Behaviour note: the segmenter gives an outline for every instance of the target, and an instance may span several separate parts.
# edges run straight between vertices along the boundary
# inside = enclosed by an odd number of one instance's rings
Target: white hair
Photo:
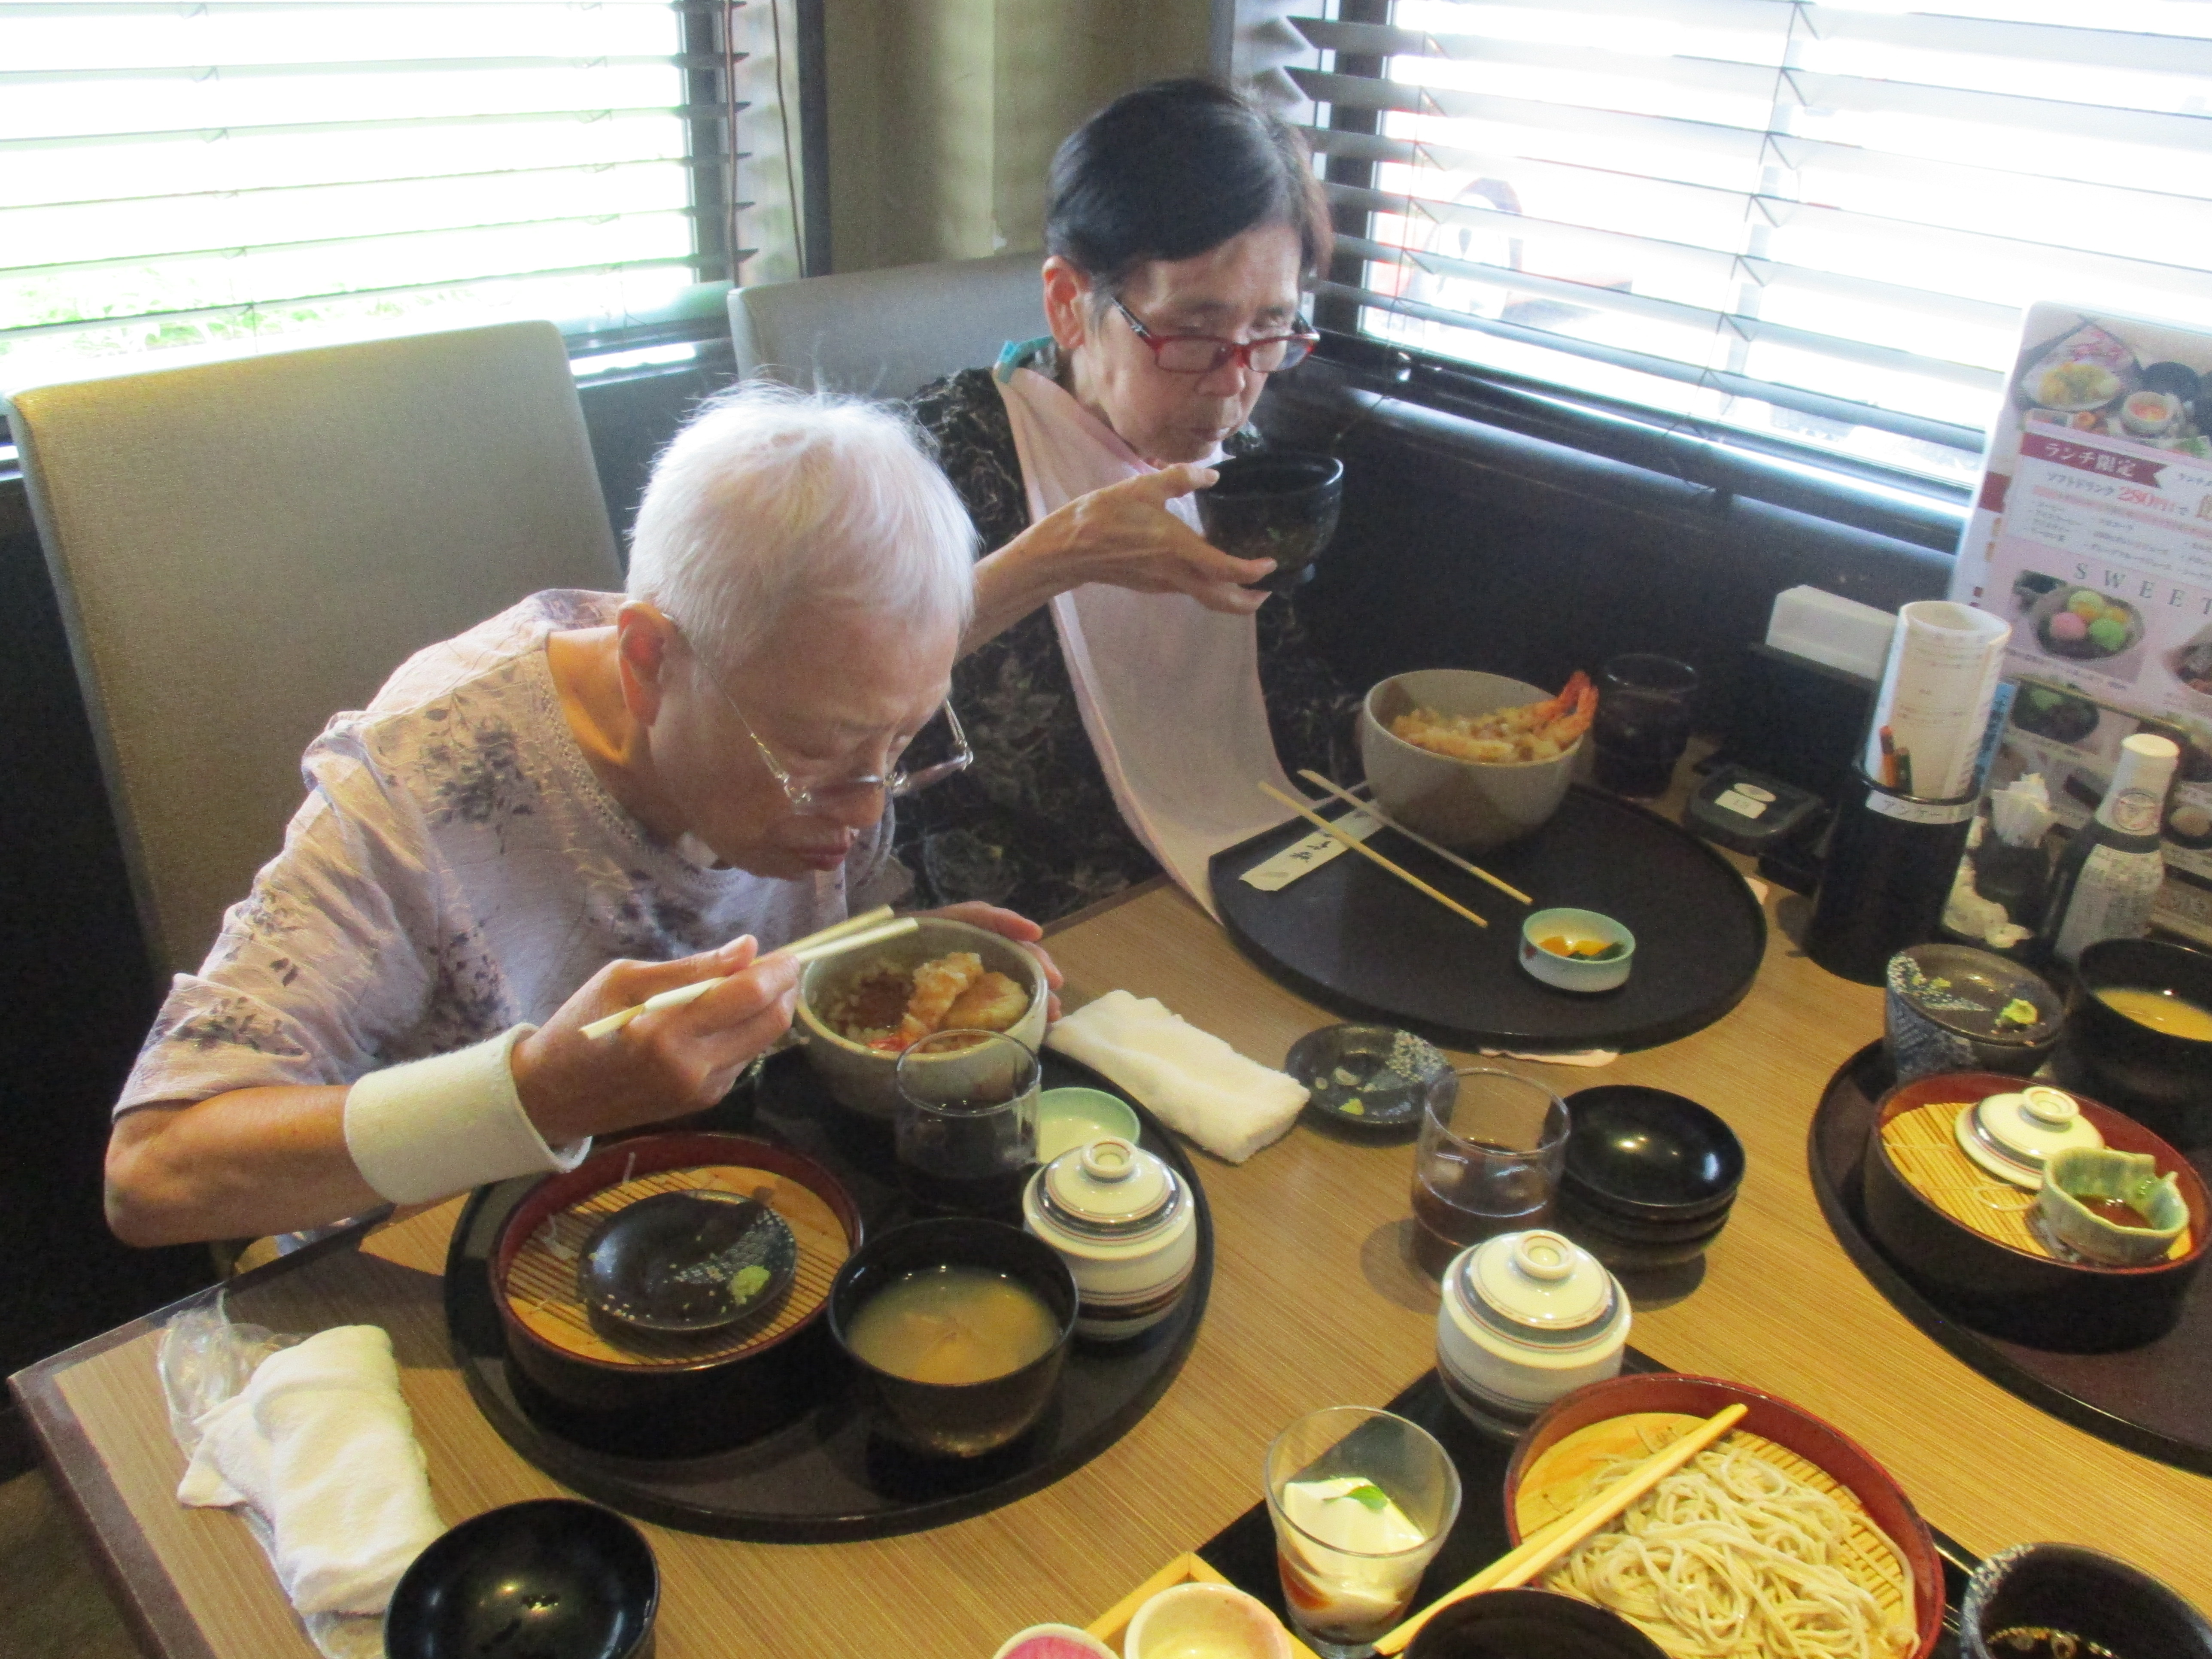
[[[824,605],[903,617],[917,629],[963,631],[973,612],[975,530],[919,430],[892,408],[752,380],[704,404],[658,457],[633,530],[627,592],[656,605],[680,627],[710,665],[726,670],[745,663],[794,611]]]

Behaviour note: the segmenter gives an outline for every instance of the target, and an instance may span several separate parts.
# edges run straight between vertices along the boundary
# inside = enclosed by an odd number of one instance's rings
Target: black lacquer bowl
[[[2069,1352],[2108,1352],[2150,1342],[2172,1328],[2206,1253],[2212,1202],[2198,1174],[2176,1150],[2135,1121],[2086,1096],[2075,1095],[2082,1116],[2099,1128],[2107,1147],[2154,1157],[2159,1175],[2173,1172],[2190,1214],[2191,1247],[2185,1256],[2136,1267],[2064,1261],[2012,1247],[1953,1218],[1912,1181],[1889,1152],[1881,1128],[1893,1118],[1933,1103],[1966,1103],[2017,1089],[2019,1079],[1997,1073],[1937,1073],[1894,1087],[1877,1103],[1863,1165],[1863,1194],[1868,1231],[1903,1273],[1954,1316],[1976,1328],[2010,1340]]]
[[[415,1559],[395,1589],[383,1621],[386,1659],[645,1659],[651,1652],[660,1582],[653,1552],[635,1527],[608,1509],[570,1499],[544,1499],[512,1504],[482,1513],[441,1534]]]
[[[2063,1079],[2119,1106],[2160,1136],[2185,1151],[2212,1146],[2212,1043],[2162,1032],[2118,1013],[2094,994],[2098,989],[2134,988],[2171,994],[2212,1009],[2212,954],[2172,944],[2142,939],[2111,939],[2085,948],[2076,965],[2057,1064]]]
[[[1625,1085],[1588,1088],[1566,1098],[1571,1127],[1556,1202],[1563,1228],[1611,1267],[1638,1269],[1675,1265],[1699,1255],[1725,1226],[1747,1166],[1742,1146],[1723,1119],[1696,1102],[1659,1089]]]
[[[1960,1613],[1960,1650],[1963,1659],[2019,1659],[2020,1646],[1994,1638],[2021,1629],[2063,1632],[2084,1644],[2077,1651],[2175,1659],[2212,1659],[2212,1623],[2178,1594],[2123,1561],[2078,1547],[2051,1542],[2014,1546],[1984,1559],[1969,1579]]]
[[[1004,1224],[964,1217],[915,1221],[878,1235],[848,1261],[830,1292],[829,1329],[852,1367],[862,1409],[877,1433],[895,1444],[927,1457],[975,1458],[997,1452],[1018,1439],[1042,1416],[1056,1389],[1073,1335],[1079,1297],[1073,1273],[1061,1256],[1040,1240]],[[854,1352],[848,1337],[854,1316],[871,1297],[907,1273],[948,1267],[975,1267],[1005,1275],[1040,1297],[1057,1323],[1058,1337],[1049,1351],[1020,1369],[987,1381],[956,1385],[919,1381],[881,1370]]]
[[[1198,508],[1206,540],[1222,551],[1243,559],[1273,558],[1276,570],[1249,586],[1269,591],[1285,591],[1311,580],[1316,562],[1334,537],[1340,511],[1344,465],[1333,456],[1291,452],[1273,452],[1226,460],[1218,465],[1216,484],[1197,494]]]
[[[1664,1659],[1664,1650],[1631,1623],[1605,1608],[1553,1591],[1524,1588],[1482,1593],[1445,1607],[1427,1621],[1407,1650],[1407,1659]]]

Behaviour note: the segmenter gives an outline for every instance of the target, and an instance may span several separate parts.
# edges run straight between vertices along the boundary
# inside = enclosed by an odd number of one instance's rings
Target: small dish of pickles
[[[1634,935],[1620,922],[1599,912],[1571,908],[1555,908],[1535,911],[1522,923],[1518,957],[1522,969],[1543,983],[1564,990],[1585,994],[1609,991],[1624,983],[1631,970],[1635,946]]]

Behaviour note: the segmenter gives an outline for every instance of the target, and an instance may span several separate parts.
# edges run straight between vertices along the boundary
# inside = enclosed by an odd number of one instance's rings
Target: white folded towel
[[[1222,1039],[1191,1025],[1156,1000],[1115,989],[1061,1019],[1047,1037],[1047,1045],[1102,1073],[1160,1117],[1167,1125],[1229,1163],[1240,1164],[1285,1132],[1307,1099],[1308,1091],[1293,1079],[1241,1055]]]
[[[195,1425],[201,1435],[177,1496],[190,1507],[250,1505],[268,1524],[278,1581],[300,1613],[380,1613],[404,1570],[445,1528],[429,1497],[423,1458],[399,1384],[390,1340],[380,1327],[360,1325],[330,1328],[263,1359],[241,1392],[201,1414]]]

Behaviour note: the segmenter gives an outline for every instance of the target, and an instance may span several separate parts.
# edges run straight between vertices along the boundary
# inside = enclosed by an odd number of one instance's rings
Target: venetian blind
[[[1313,136],[1345,234],[1325,296],[1382,339],[1703,421],[1754,428],[1922,473],[1971,477],[2027,302],[2047,298],[2201,325],[2212,312],[2212,4],[2204,0],[1952,0],[1939,10],[1875,0],[1341,0],[1294,22],[1314,52],[1291,76],[1315,105]]]
[[[168,4],[0,3],[0,385],[64,378],[103,359],[169,346],[293,344],[304,337],[447,326],[516,317],[547,317],[589,338],[645,341],[689,313],[719,313],[720,289],[745,252],[736,245],[728,5],[650,0],[225,0]]]

